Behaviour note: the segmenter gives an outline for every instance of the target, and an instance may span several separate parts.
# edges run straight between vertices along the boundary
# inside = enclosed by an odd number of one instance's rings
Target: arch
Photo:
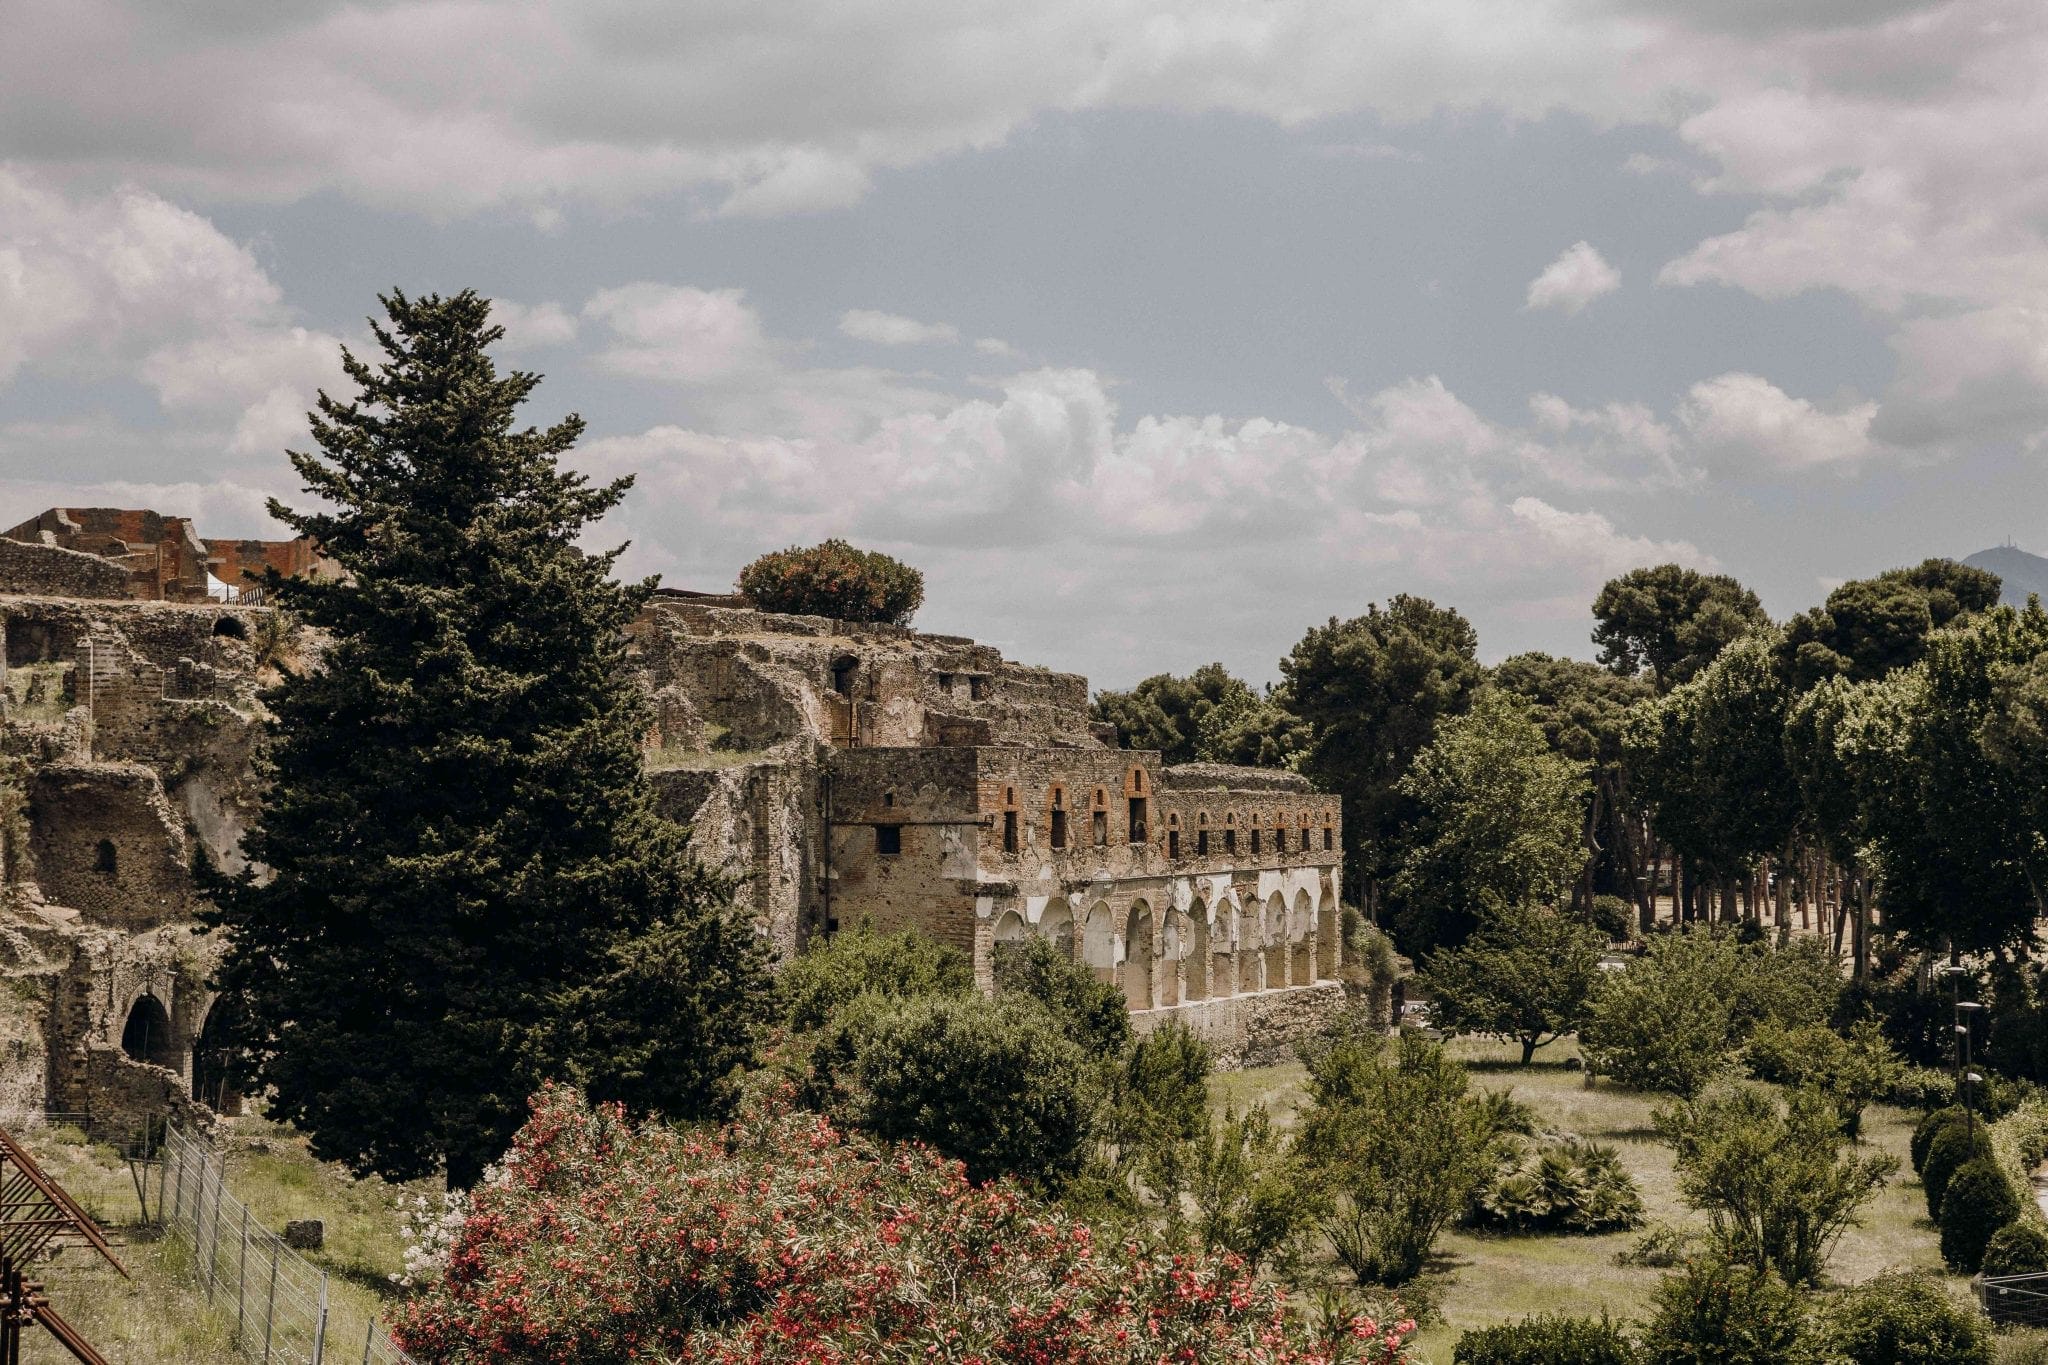
[[[1084,963],[1091,969],[1099,980],[1114,981],[1116,967],[1115,928],[1109,906],[1103,901],[1097,901],[1089,908],[1083,925],[1082,950]]]
[[[97,842],[95,850],[95,870],[102,875],[113,876],[117,874],[118,866],[118,853],[115,845],[110,839],[102,839]]]
[[[1026,940],[1030,935],[1030,931],[1023,918],[1015,909],[1004,912],[997,920],[993,930],[993,942],[999,944],[1014,943]]]
[[[859,660],[854,656],[846,653],[835,658],[831,665],[833,691],[842,697],[852,698],[854,690],[854,682]]]
[[[248,629],[246,623],[238,617],[231,615],[223,615],[214,621],[211,630],[212,636],[243,640],[248,638]]]
[[[1187,934],[1184,946],[1184,981],[1183,998],[1190,1002],[1206,999],[1209,993],[1211,944],[1208,920],[1209,910],[1202,899],[1198,898],[1192,902],[1187,915]]]
[[[1136,1010],[1151,1009],[1155,1002],[1153,983],[1155,922],[1149,904],[1142,899],[1132,903],[1125,917],[1124,952],[1121,975],[1123,988],[1129,1008]]]
[[[133,1002],[124,1025],[121,1042],[122,1051],[132,1059],[180,1072],[183,1059],[172,1035],[172,1022],[167,1008],[154,994],[144,993]]]
[[[1259,913],[1255,905],[1240,906],[1237,918],[1238,932],[1234,949],[1238,994],[1254,993],[1267,988],[1266,957],[1263,950],[1264,936]]]
[[[1341,931],[1341,917],[1333,897],[1326,893],[1322,896],[1317,912],[1316,957],[1317,979],[1335,980],[1340,962],[1339,944]]]
[[[1297,890],[1289,913],[1288,932],[1290,962],[1289,979],[1292,985],[1309,985],[1315,980],[1315,924],[1314,909],[1307,890]]]
[[[1041,914],[1037,927],[1038,934],[1052,941],[1064,961],[1073,961],[1075,951],[1075,926],[1069,901],[1056,896],[1047,905]]]
[[[1280,893],[1274,892],[1267,898],[1262,915],[1264,935],[1265,981],[1268,988],[1277,988],[1287,984],[1287,945],[1285,935],[1285,903]]]
[[[240,1018],[239,999],[223,994],[215,999],[192,1046],[191,1089],[193,1097],[226,1117],[241,1114],[244,1097],[231,1077],[231,1063],[237,1051],[226,1042]]]

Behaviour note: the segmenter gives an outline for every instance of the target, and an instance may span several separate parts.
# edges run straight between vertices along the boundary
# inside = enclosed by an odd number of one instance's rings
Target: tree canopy
[[[1890,570],[1868,579],[1852,580],[1830,591],[1824,605],[1799,614],[1787,622],[1779,652],[1793,686],[1803,690],[1828,677],[1839,676],[1861,683],[1919,661],[1931,634],[1970,614],[1982,612],[1999,603],[2000,582],[1997,575],[1947,559],[1930,559],[1915,567]]]
[[[272,712],[266,803],[243,848],[263,876],[211,877],[209,924],[228,932],[217,985],[239,1003],[240,1042],[276,1116],[309,1131],[317,1155],[403,1179],[445,1164],[451,1182],[466,1186],[501,1152],[541,1084],[563,1078],[638,1108],[691,1116],[713,1107],[725,1074],[746,1057],[766,998],[761,950],[723,885],[686,856],[681,829],[658,817],[640,765],[646,706],[625,662],[623,630],[653,587],[613,581],[616,552],[586,555],[577,539],[625,494],[629,479],[595,487],[560,463],[584,427],[574,415],[546,429],[514,426],[539,377],[495,369],[488,301],[468,291],[451,297],[390,295],[372,329],[383,358],[374,366],[343,350],[353,400],[321,396],[311,429],[319,450],[289,457],[319,509],[271,513],[320,544],[347,576],[317,581],[269,575],[267,592],[330,639],[320,667],[285,676],[265,697]]]
[[[1756,594],[1727,575],[1707,575],[1674,563],[1633,570],[1604,584],[1592,607],[1597,622],[1592,638],[1600,648],[1600,662],[1626,677],[1647,673],[1660,693],[1695,677],[1732,642],[1769,621]]]
[[[883,553],[859,549],[840,539],[830,539],[810,548],[794,547],[762,555],[743,568],[736,583],[739,591],[763,611],[822,616],[845,621],[907,625],[925,598],[922,572]]]

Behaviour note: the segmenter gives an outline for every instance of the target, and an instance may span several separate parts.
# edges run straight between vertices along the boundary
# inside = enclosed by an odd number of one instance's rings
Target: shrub
[[[1114,984],[1099,980],[1089,968],[1062,954],[1053,942],[1041,937],[997,945],[991,962],[997,991],[1030,997],[1051,1011],[1088,1051],[1103,1058],[1121,1055],[1133,1037],[1125,995]]]
[[[1853,1137],[1859,1133],[1863,1109],[1890,1090],[1904,1068],[1875,1023],[1867,1020],[1854,1024],[1846,1038],[1823,1024],[1811,1024],[1792,1029],[1771,1019],[1759,1024],[1746,1049],[1748,1070],[1759,1079],[1790,1086],[1813,1085],[1830,1096],[1840,1115],[1845,1133]]]
[[[792,548],[762,555],[747,565],[739,575],[737,589],[763,611],[821,616],[852,622],[879,622],[906,626],[925,598],[922,573],[887,555],[855,548],[843,540],[831,539],[811,548]]]
[[[1826,1333],[1829,1346],[1852,1365],[1991,1365],[1995,1358],[1993,1333],[1987,1320],[1971,1305],[1956,1301],[1935,1274],[1924,1272],[1889,1273],[1843,1292],[1827,1314]]]
[[[1612,942],[1628,942],[1636,936],[1637,926],[1636,908],[1627,900],[1619,896],[1600,894],[1592,897],[1587,914],[1588,921]]]
[[[1194,1208],[1194,1235],[1205,1251],[1235,1253],[1256,1271],[1262,1262],[1283,1253],[1315,1214],[1314,1201],[1263,1105],[1255,1105],[1241,1117],[1230,1109],[1196,1138],[1190,1162],[1189,1190]]]
[[[1614,1258],[1617,1265],[1665,1269],[1674,1267],[1686,1261],[1699,1239],[1696,1234],[1668,1225],[1655,1225],[1646,1230]]]
[[[1475,1188],[1498,1164],[1498,1139],[1486,1106],[1468,1094],[1467,1073],[1440,1045],[1409,1032],[1390,1049],[1383,1038],[1349,1035],[1308,1056],[1310,1104],[1302,1116],[1296,1147],[1323,1202],[1317,1220],[1338,1258],[1360,1283],[1403,1284],[1420,1272],[1439,1233],[1468,1208]]]
[[[1745,1025],[1737,1015],[1745,953],[1731,941],[1702,931],[1658,936],[1652,940],[1648,953],[1621,971],[1603,975],[1580,1032],[1580,1047],[1590,1067],[1635,1089],[1694,1095],[1724,1069],[1729,1051],[1739,1043]]]
[[[849,1108],[857,1124],[883,1138],[919,1140],[964,1163],[971,1178],[983,1181],[1003,1174],[1055,1183],[1081,1166],[1099,1095],[1098,1075],[1085,1054],[1042,1007],[1023,999],[967,997],[921,997],[871,1012],[853,1024],[853,1076],[859,1091]]]
[[[1911,1137],[1909,1147],[1912,1167],[1917,1176],[1924,1170],[1929,1147],[1936,1135],[1952,1120],[1960,1124],[1966,1121],[1966,1112],[1962,1107],[1953,1105],[1929,1112],[1917,1125]]]
[[[1989,1157],[1977,1157],[1958,1168],[1948,1182],[1942,1198],[1939,1221],[1941,1253],[1946,1264],[1961,1273],[1976,1273],[1994,1234],[2020,1215],[2020,1202],[2003,1170]]]
[[[956,1164],[922,1149],[890,1149],[790,1107],[787,1098],[760,1087],[733,1124],[689,1132],[657,1121],[633,1127],[618,1108],[591,1109],[562,1087],[541,1092],[499,1175],[477,1188],[444,1277],[398,1310],[395,1331],[405,1349],[430,1365],[539,1365],[543,1362],[684,1359],[706,1365],[925,1360],[929,1348],[998,1365],[1048,1361],[1143,1365],[1165,1359],[1236,1365],[1322,1365],[1336,1359],[1379,1365],[1402,1361],[1413,1322],[1338,1322],[1348,1352],[1286,1313],[1280,1296],[1233,1257],[1169,1256],[1121,1239],[1101,1239],[1068,1214],[1005,1183],[976,1187]]]
[[[1797,1285],[1817,1282],[1829,1250],[1898,1166],[1890,1154],[1859,1155],[1841,1150],[1845,1142],[1832,1103],[1811,1088],[1794,1092],[1782,1103],[1765,1088],[1744,1084],[1655,1115],[1660,1133],[1674,1148],[1681,1195],[1690,1206],[1708,1213],[1725,1254],[1755,1268],[1769,1267]]]
[[[1631,1228],[1641,1224],[1643,1207],[1639,1190],[1613,1148],[1567,1136],[1556,1142],[1533,1147],[1502,1169],[1478,1193],[1474,1212],[1478,1222],[1519,1230],[1554,1230],[1593,1233]]]
[[[1638,1358],[1634,1344],[1604,1314],[1599,1319],[1547,1314],[1463,1333],[1454,1347],[1453,1365],[1633,1365]]]
[[[1979,1157],[1992,1157],[1993,1153],[1987,1127],[1981,1122],[1953,1121],[1939,1129],[1930,1141],[1920,1174],[1929,1217],[1938,1223],[1945,1190],[1952,1176],[1964,1163]]]
[[[1680,1271],[1662,1278],[1653,1294],[1651,1317],[1643,1328],[1642,1358],[1647,1365],[1804,1365],[1819,1360],[1816,1338],[1800,1295],[1773,1272],[1710,1257],[1691,1262]]]
[[[973,965],[965,955],[911,929],[879,935],[867,921],[816,945],[783,966],[775,979],[783,1022],[794,1031],[820,1030],[841,1009],[862,996],[898,999],[927,995],[964,995],[974,992]]]
[[[1931,1111],[1951,1104],[1955,1096],[1955,1086],[1951,1073],[1934,1068],[1908,1063],[1902,1067],[1891,1088],[1882,1098],[1888,1103],[1901,1108]]]
[[[2048,1231],[2022,1217],[2007,1224],[1993,1235],[1984,1253],[1979,1269],[1985,1276],[2000,1276],[2048,1273]]]

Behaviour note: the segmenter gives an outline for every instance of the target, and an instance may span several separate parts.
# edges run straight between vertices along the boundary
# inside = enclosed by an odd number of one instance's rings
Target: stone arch
[[[1101,981],[1115,980],[1116,962],[1115,927],[1109,905],[1104,901],[1097,901],[1088,910],[1083,927],[1082,946],[1084,962]]]
[[[1333,897],[1325,892],[1321,898],[1317,913],[1316,962],[1318,979],[1331,980],[1336,978],[1340,960],[1341,915]]]
[[[1314,981],[1315,925],[1314,910],[1307,890],[1297,890],[1288,917],[1288,937],[1290,961],[1289,979],[1292,985],[1309,985]]]
[[[1238,931],[1234,951],[1238,994],[1253,993],[1264,990],[1267,985],[1266,956],[1263,950],[1264,934],[1257,905],[1241,905],[1237,917]]]
[[[1210,989],[1211,947],[1208,919],[1209,911],[1204,901],[1198,897],[1192,902],[1187,915],[1188,927],[1183,956],[1185,984],[1182,997],[1189,1003],[1207,998]]]
[[[1156,932],[1155,920],[1148,902],[1141,899],[1133,902],[1126,914],[1124,938],[1125,948],[1121,976],[1128,1006],[1133,1010],[1151,1009],[1155,1003],[1153,980],[1155,957],[1154,937]]]
[[[164,1003],[151,993],[143,993],[132,1003],[124,1025],[121,1042],[122,1051],[133,1060],[154,1064],[176,1072],[182,1072],[183,1057],[173,1034],[171,1017]]]
[[[993,930],[993,942],[999,944],[1022,942],[1030,936],[1030,931],[1023,918],[1015,909],[1005,911],[998,917]]]
[[[215,620],[210,633],[215,637],[220,637],[244,640],[248,637],[247,624],[235,615],[223,615]]]
[[[1071,907],[1066,898],[1054,897],[1046,906],[1039,919],[1037,928],[1040,935],[1052,941],[1063,960],[1073,961],[1075,952],[1075,929]]]
[[[1274,892],[1267,898],[1262,915],[1262,925],[1264,933],[1265,981],[1268,988],[1276,988],[1287,984],[1287,946],[1285,932],[1286,904],[1279,892]]]
[[[1161,926],[1161,949],[1160,966],[1157,974],[1159,1006],[1168,1007],[1179,1005],[1183,997],[1188,941],[1188,916],[1183,912],[1168,908]]]
[[[241,1114],[244,1097],[229,1075],[235,1051],[225,1040],[239,1018],[239,1001],[234,997],[223,995],[215,998],[192,1045],[191,1070],[191,1090],[193,1097],[223,1115],[233,1116]]]

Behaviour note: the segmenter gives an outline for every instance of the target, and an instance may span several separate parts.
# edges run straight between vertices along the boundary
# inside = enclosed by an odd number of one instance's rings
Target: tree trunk
[[[1532,1038],[1526,1036],[1520,1040],[1522,1047],[1521,1066],[1526,1067],[1531,1064],[1537,1045],[1536,1041]]]
[[[1788,838],[1782,862],[1779,867],[1776,902],[1777,940],[1781,947],[1789,943],[1791,932],[1791,890],[1792,870],[1796,863],[1797,850],[1792,840]]]

